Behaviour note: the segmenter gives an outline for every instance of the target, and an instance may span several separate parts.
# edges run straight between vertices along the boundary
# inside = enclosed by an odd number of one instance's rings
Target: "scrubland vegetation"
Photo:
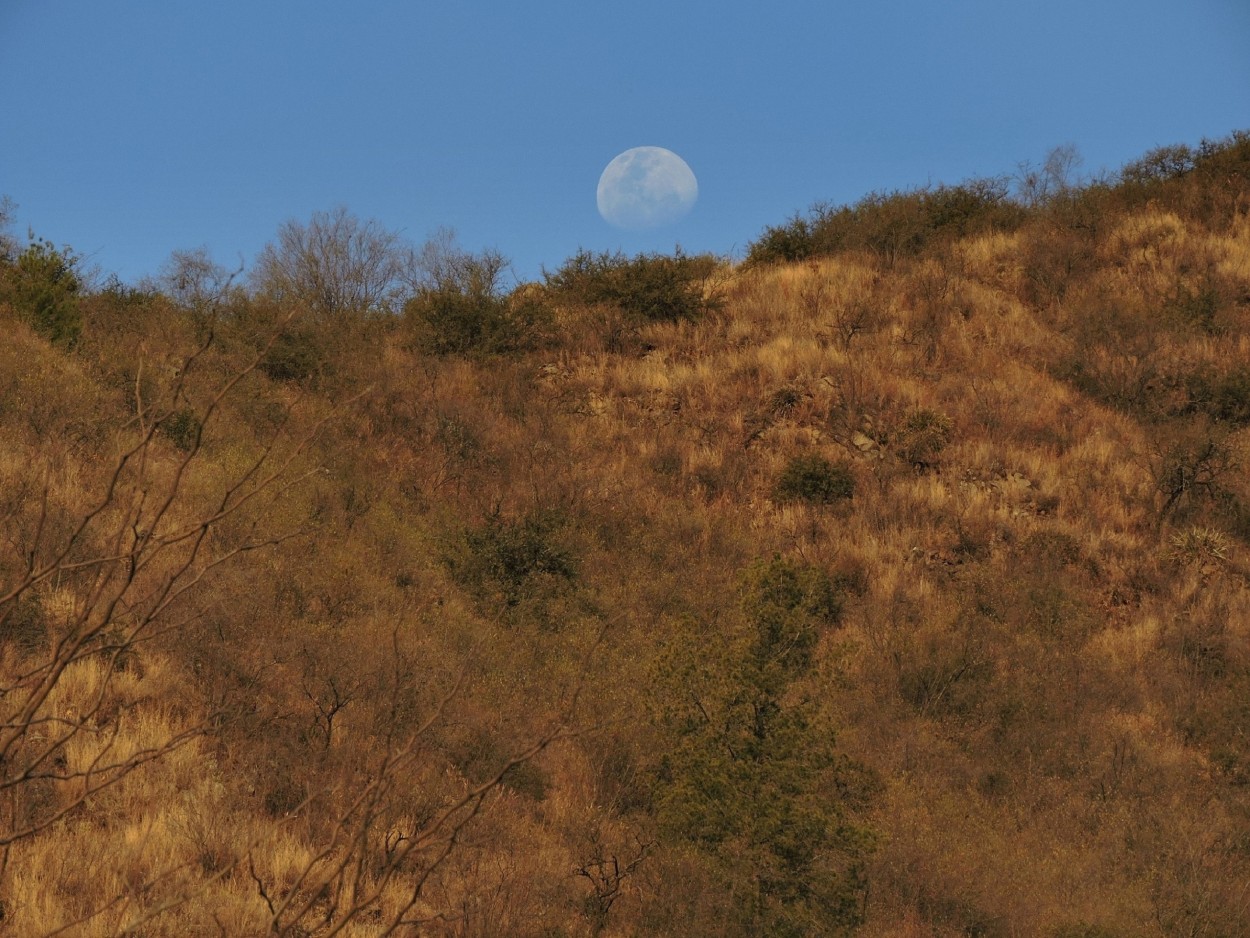
[[[160,281],[139,287],[89,281],[71,249],[5,240],[0,297],[0,931],[11,935],[884,936],[1241,936],[1250,923],[1250,135],[1161,149],[1105,180],[1075,180],[1066,150],[1018,178],[872,196],[851,207],[820,206],[762,234],[740,266],[705,257],[576,255],[538,283],[509,288],[503,257],[465,252],[447,235],[410,254],[394,235],[339,210],[286,226],[246,279],[194,251],[175,254]]]

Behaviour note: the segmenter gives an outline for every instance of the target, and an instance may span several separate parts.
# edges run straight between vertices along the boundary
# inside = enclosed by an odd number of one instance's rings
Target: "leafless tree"
[[[160,270],[156,285],[183,307],[197,312],[217,307],[225,300],[234,282],[242,271],[241,267],[232,271],[215,261],[206,247],[200,247],[195,249],[174,251]]]
[[[459,244],[455,231],[449,228],[440,228],[412,255],[406,278],[412,294],[446,291],[477,296],[496,296],[504,290],[504,276],[509,266],[509,260],[496,250],[488,249],[476,254],[466,250]]]
[[[400,235],[372,220],[362,221],[342,207],[315,213],[307,225],[291,219],[280,226],[277,239],[261,252],[251,277],[256,290],[281,301],[300,305],[316,317],[333,318],[395,308],[403,289],[403,279],[412,252]]]
[[[1015,180],[1018,197],[1026,206],[1033,207],[1043,205],[1068,192],[1077,184],[1076,172],[1083,162],[1074,144],[1066,144],[1050,150],[1042,166],[1038,167],[1030,162],[1021,163]]]
[[[9,196],[0,196],[0,260],[10,260],[17,255],[17,242],[9,230],[13,222],[17,207]]]
[[[591,889],[586,905],[592,928],[592,934],[598,936],[605,930],[612,907],[622,894],[626,882],[646,859],[655,845],[654,841],[637,839],[630,855],[624,858],[620,855],[607,849],[598,836],[592,838],[590,856],[576,868],[575,874],[587,880]]]

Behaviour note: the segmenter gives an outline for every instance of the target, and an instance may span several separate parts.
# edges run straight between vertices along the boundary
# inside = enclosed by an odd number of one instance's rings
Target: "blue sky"
[[[226,265],[249,264],[283,221],[342,205],[420,242],[441,226],[454,228],[467,249],[498,248],[524,279],[554,267],[579,248],[740,252],[763,230],[817,201],[852,202],[868,192],[1007,173],[1065,143],[1077,146],[1087,172],[1115,168],[1153,147],[1250,129],[1250,2],[1243,0],[843,0],[570,2],[239,0],[0,0],[0,193],[18,202],[17,225],[90,256],[92,263],[131,282],[156,271],[172,250],[205,246]],[[680,153],[699,178],[699,201],[683,222],[650,233],[619,232],[598,216],[594,191],[601,171],[618,152],[647,144]]]

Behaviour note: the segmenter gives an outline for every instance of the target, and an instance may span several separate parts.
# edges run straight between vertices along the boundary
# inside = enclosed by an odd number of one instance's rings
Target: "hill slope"
[[[1111,183],[1061,190],[952,228],[915,192],[874,199],[887,215],[824,213],[787,229],[800,260],[777,261],[774,230],[745,267],[688,269],[705,302],[670,317],[630,318],[629,297],[657,268],[596,258],[508,301],[525,329],[556,328],[488,354],[450,354],[423,339],[437,305],[399,317],[310,319],[293,306],[236,290],[192,302],[120,287],[31,298],[19,263],[7,264],[0,353],[0,747],[4,776],[0,910],[11,933],[593,935],[1236,935],[1250,917],[1250,600],[1246,568],[1250,528],[1250,207],[1247,140],[1240,137],[1197,153],[1152,155]],[[886,242],[864,228],[890,218]]]

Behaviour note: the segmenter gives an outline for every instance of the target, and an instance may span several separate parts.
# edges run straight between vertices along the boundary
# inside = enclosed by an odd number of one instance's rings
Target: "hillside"
[[[1242,936],[1250,913],[1250,136],[1223,141],[1154,151],[1112,179],[1074,184],[1055,161],[1016,191],[994,181],[872,196],[855,206],[819,207],[765,232],[740,266],[700,257],[575,256],[542,283],[501,290],[502,258],[433,245],[420,286],[386,308],[372,293],[302,293],[278,243],[246,285],[188,254],[160,285],[83,284],[67,248],[8,245],[0,282],[0,918],[6,934],[605,936]]]

